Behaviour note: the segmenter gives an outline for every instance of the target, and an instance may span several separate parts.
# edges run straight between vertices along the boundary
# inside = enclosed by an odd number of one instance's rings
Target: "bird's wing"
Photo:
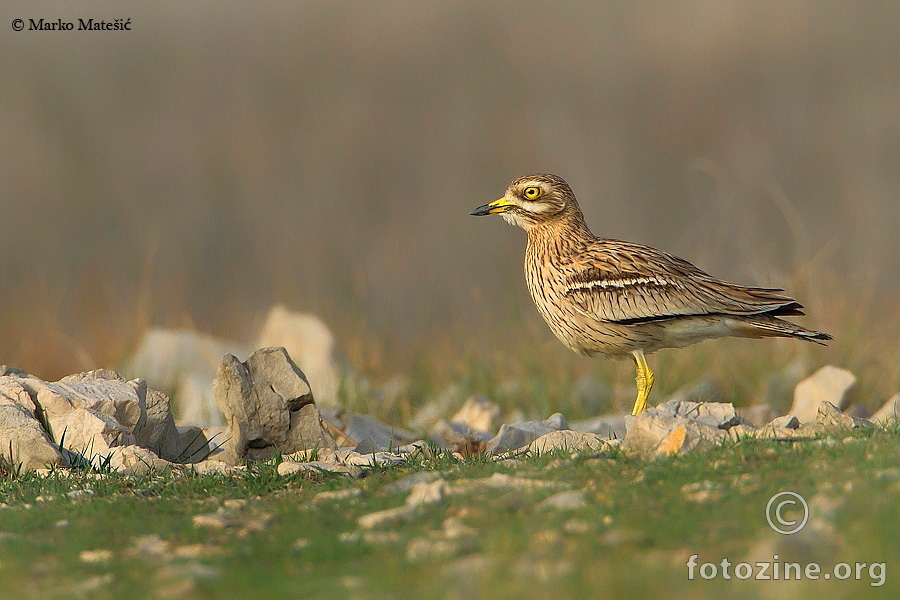
[[[777,293],[783,290],[739,286],[714,278],[685,260],[647,246],[614,240],[595,239],[573,260],[573,274],[566,280],[565,294],[581,313],[598,320],[630,324],[682,316],[717,314],[748,315],[776,312],[780,314],[800,314],[800,306],[793,298]]]

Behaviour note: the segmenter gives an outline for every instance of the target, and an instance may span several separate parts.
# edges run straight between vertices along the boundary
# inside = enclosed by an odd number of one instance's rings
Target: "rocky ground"
[[[40,582],[28,597],[124,592],[135,561],[153,565],[153,581],[144,597],[191,597],[222,586],[247,588],[231,574],[260,571],[272,560],[288,583],[263,580],[275,596],[292,597],[311,588],[287,574],[298,568],[329,597],[368,597],[380,588],[389,597],[481,596],[491,589],[509,598],[510,580],[536,578],[544,594],[558,585],[576,595],[596,586],[601,573],[630,592],[663,593],[672,585],[693,597],[696,588],[684,586],[682,568],[688,551],[735,552],[742,557],[779,554],[834,561],[849,550],[874,558],[885,554],[856,538],[860,526],[876,538],[891,525],[900,472],[891,467],[897,437],[898,393],[871,416],[850,401],[857,381],[852,373],[834,366],[825,366],[795,385],[791,409],[782,416],[765,404],[745,408],[678,395],[636,416],[611,414],[571,423],[559,412],[541,421],[503,421],[500,407],[484,396],[469,397],[449,419],[419,414],[405,427],[385,424],[373,417],[317,402],[307,377],[284,347],[264,347],[242,361],[226,353],[208,383],[222,426],[177,425],[167,396],[138,378],[128,380],[111,370],[88,371],[49,383],[12,367],[0,366],[0,583],[23,580],[4,566],[13,562]],[[811,528],[796,538],[761,537],[759,508],[770,494],[786,489],[803,489],[814,508]],[[440,576],[429,594],[398,593],[396,578],[428,576],[438,564]],[[639,577],[642,568],[660,575],[662,588]],[[341,575],[314,575],[305,570],[318,565]],[[781,588],[770,597],[796,597],[797,588]],[[869,502],[872,518],[849,518],[863,508]],[[699,597],[713,597],[723,589],[712,583]],[[607,557],[610,550],[644,566]],[[67,552],[74,567],[58,566]],[[655,555],[663,566],[646,567]]]

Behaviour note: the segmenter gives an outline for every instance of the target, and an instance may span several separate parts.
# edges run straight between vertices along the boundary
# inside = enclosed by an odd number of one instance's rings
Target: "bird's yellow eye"
[[[541,193],[541,189],[536,186],[529,186],[524,189],[524,197],[529,200],[533,200],[537,198]]]

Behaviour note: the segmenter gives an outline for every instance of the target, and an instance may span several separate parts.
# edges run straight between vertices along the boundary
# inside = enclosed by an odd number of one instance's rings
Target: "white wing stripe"
[[[566,293],[578,290],[589,290],[594,288],[623,290],[630,287],[646,285],[663,286],[672,286],[676,285],[674,282],[664,279],[656,277],[639,277],[641,278],[618,279],[607,279],[572,283],[566,286]]]

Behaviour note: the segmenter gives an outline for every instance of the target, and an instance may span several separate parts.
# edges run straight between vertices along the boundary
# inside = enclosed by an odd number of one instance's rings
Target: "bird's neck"
[[[529,246],[543,246],[549,243],[559,246],[578,246],[591,240],[595,237],[589,229],[580,210],[576,208],[569,208],[553,218],[527,229]]]

